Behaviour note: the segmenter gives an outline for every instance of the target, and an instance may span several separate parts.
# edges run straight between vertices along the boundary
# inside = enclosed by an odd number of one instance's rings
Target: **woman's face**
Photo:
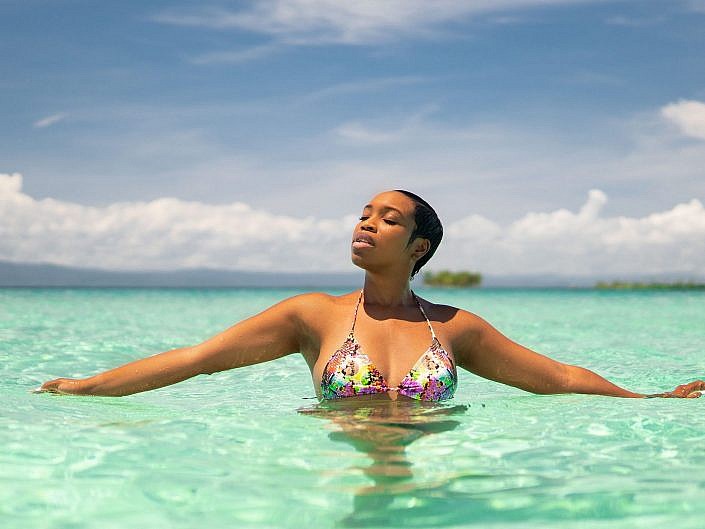
[[[415,203],[404,194],[394,191],[377,194],[363,209],[361,217],[353,232],[352,245],[352,260],[354,264],[366,270],[377,271],[391,267],[404,270],[413,268],[413,263],[428,250],[428,240],[417,238],[412,244],[408,244],[415,227]]]

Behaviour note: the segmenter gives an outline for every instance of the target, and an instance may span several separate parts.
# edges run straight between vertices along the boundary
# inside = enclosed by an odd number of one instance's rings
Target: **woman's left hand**
[[[701,380],[698,380],[690,383],[677,386],[673,391],[656,394],[646,395],[646,398],[697,398],[701,396],[701,392],[705,390],[705,382]]]

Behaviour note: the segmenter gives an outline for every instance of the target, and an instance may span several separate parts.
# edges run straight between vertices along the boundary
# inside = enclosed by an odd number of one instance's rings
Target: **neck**
[[[408,277],[400,274],[391,275],[387,275],[366,271],[364,286],[363,290],[365,302],[372,304],[388,306],[392,306],[413,305],[415,302],[411,291]]]

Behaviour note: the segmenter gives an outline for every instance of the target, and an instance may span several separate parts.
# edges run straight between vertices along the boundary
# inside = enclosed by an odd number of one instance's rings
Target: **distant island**
[[[480,273],[467,271],[453,272],[447,270],[443,270],[435,273],[431,272],[425,273],[423,277],[424,283],[431,286],[456,287],[476,287],[480,285],[482,281],[482,276]]]
[[[698,283],[690,281],[662,282],[643,282],[613,281],[609,282],[603,281],[599,281],[594,287],[602,290],[705,290],[705,283]]]

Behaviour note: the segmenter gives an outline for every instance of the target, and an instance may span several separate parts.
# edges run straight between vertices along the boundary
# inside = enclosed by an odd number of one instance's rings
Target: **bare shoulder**
[[[442,324],[447,334],[453,337],[454,340],[466,340],[476,338],[487,324],[487,322],[477,315],[468,311],[454,306],[442,304],[436,304],[420,298],[423,306],[429,318],[432,322]]]
[[[487,325],[486,321],[478,315],[463,309],[456,309],[453,319],[453,323],[461,330],[465,332],[477,332]]]
[[[300,349],[311,365],[315,362],[322,338],[327,335],[343,321],[346,325],[359,295],[359,291],[337,296],[320,292],[314,292],[294,296],[281,302],[286,308],[287,318],[291,323],[295,322],[298,330]]]
[[[464,328],[470,326],[479,325],[484,321],[480,317],[468,311],[449,305],[435,303],[419,297],[420,302],[430,319]]]
[[[347,308],[356,302],[358,294],[357,292],[353,292],[337,296],[321,292],[313,292],[296,295],[284,300],[279,304],[303,319],[315,318],[327,314],[340,308]]]

